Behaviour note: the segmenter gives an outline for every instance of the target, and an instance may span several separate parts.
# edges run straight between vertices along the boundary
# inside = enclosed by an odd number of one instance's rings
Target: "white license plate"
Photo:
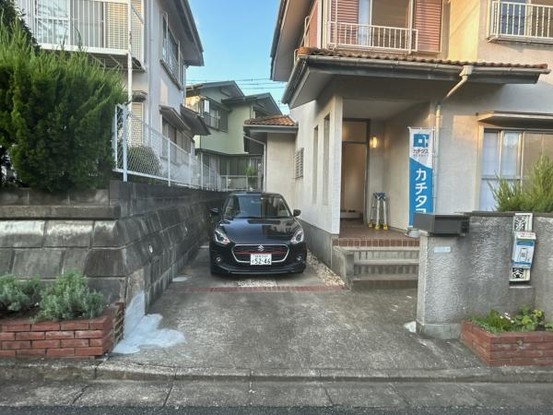
[[[272,258],[271,254],[251,254],[250,257],[250,265],[271,265],[272,263]]]

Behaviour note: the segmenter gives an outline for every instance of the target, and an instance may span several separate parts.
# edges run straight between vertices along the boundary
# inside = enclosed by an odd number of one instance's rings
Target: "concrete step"
[[[353,276],[364,275],[370,276],[379,275],[409,275],[418,276],[419,259],[373,259],[371,260],[354,261],[353,268]]]
[[[382,259],[419,259],[419,247],[367,247],[365,248],[354,248],[356,249],[346,248],[349,252],[353,253],[354,259],[356,262],[358,261]]]
[[[418,275],[394,274],[386,274],[384,275],[360,275],[352,277],[348,279],[348,287],[353,291],[361,291],[375,289],[399,289],[416,288],[418,284]]]

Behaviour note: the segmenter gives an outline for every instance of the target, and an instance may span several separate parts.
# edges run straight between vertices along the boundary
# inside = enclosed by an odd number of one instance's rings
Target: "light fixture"
[[[370,148],[375,149],[378,147],[378,141],[379,141],[377,136],[373,136],[370,140]]]

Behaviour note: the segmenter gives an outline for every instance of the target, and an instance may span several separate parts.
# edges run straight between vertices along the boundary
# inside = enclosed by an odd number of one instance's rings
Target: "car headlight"
[[[215,227],[213,238],[216,243],[226,246],[227,245],[231,242],[230,240],[224,231],[219,227],[217,227],[216,229]]]
[[[305,235],[303,229],[300,227],[294,234],[290,242],[295,245],[296,244],[298,244],[304,241],[305,237]]]

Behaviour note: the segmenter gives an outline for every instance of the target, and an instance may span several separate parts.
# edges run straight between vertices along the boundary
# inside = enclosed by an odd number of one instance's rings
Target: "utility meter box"
[[[446,215],[438,214],[416,213],[415,212],[413,222],[413,227],[427,232],[434,235],[461,235],[469,232],[469,217],[462,215]]]
[[[518,231],[514,233],[514,240],[512,257],[513,267],[517,268],[526,269],[530,269],[532,265],[533,256],[535,247],[536,240],[536,236],[534,232],[524,231]]]

